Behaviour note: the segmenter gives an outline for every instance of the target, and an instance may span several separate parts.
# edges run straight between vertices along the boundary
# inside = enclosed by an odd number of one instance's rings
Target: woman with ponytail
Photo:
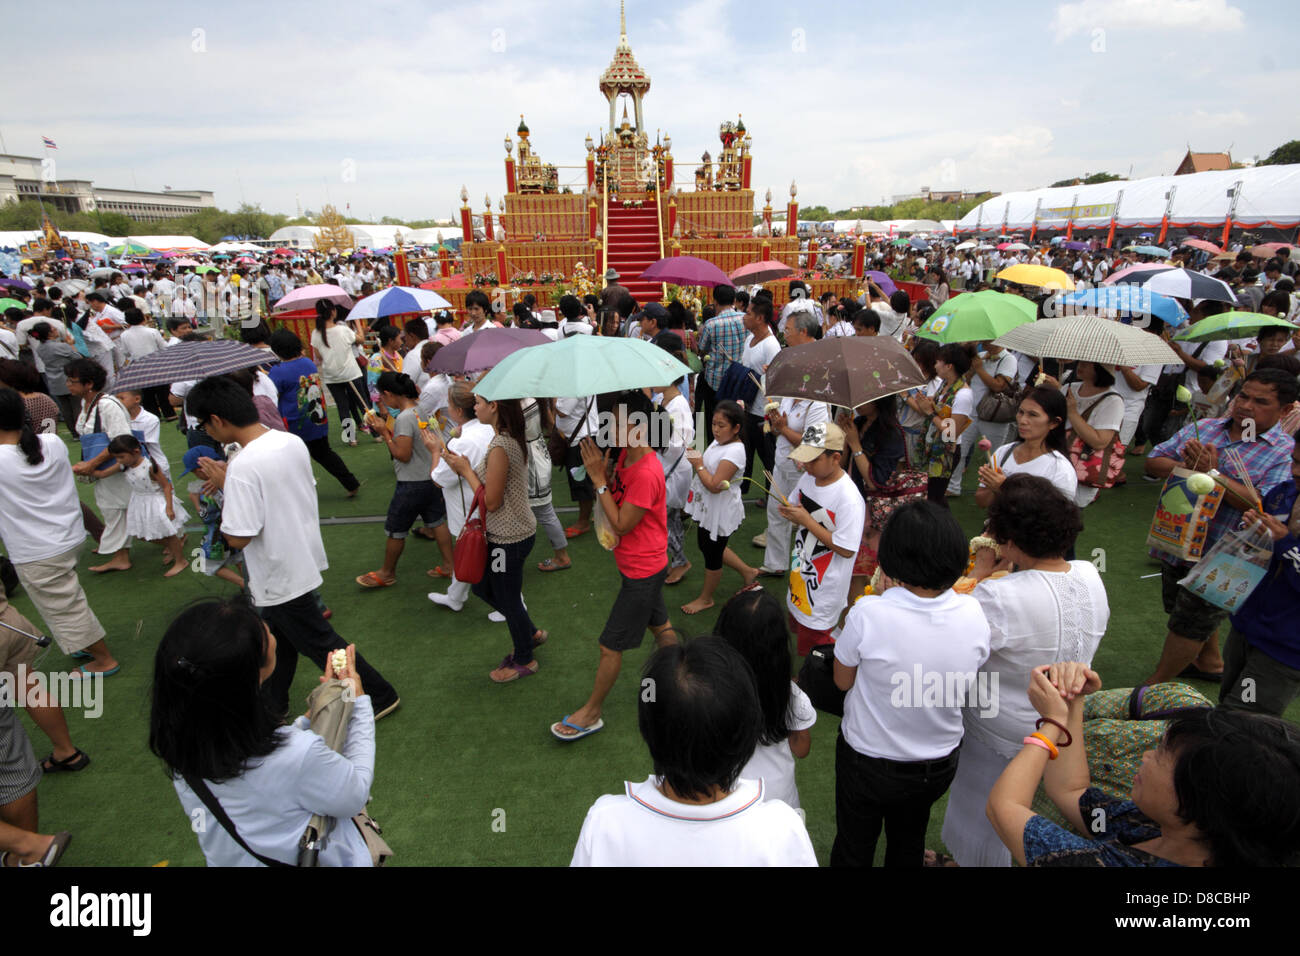
[[[361,392],[365,387],[365,373],[356,360],[356,333],[340,318],[338,306],[323,299],[317,301],[315,326],[310,341],[321,376],[334,401],[341,421],[353,421],[352,427],[345,437],[347,444],[355,447],[366,408]]]
[[[431,478],[433,468],[432,453],[419,435],[429,424],[419,419],[417,409],[419,391],[410,377],[403,373],[389,371],[379,374],[376,387],[394,425],[391,429],[377,418],[372,418],[370,426],[387,447],[393,462],[397,484],[384,522],[387,539],[383,564],[380,569],[360,575],[356,580],[363,588],[382,588],[396,584],[395,570],[404,548],[405,541],[417,517],[422,518],[426,526],[433,528],[447,567],[451,566],[451,538],[446,526],[446,511],[441,491]]]
[[[91,659],[78,673],[116,673],[120,666],[106,646],[104,629],[90,609],[76,573],[77,560],[86,534],[67,449],[63,441],[53,434],[36,435],[26,417],[22,397],[12,389],[0,387],[0,538],[26,592],[45,622],[48,631],[66,655]]]

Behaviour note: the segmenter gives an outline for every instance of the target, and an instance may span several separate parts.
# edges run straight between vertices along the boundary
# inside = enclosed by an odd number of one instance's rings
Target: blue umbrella
[[[1175,299],[1135,285],[1122,284],[1096,287],[1061,295],[1056,302],[1067,309],[1080,309],[1099,310],[1117,313],[1121,320],[1131,321],[1133,317],[1152,315],[1175,327],[1184,324],[1188,319],[1188,314]]]
[[[923,239],[915,237],[910,239],[910,244],[915,248],[922,251],[928,251],[930,247]]]
[[[442,308],[450,308],[451,304],[441,296],[431,291],[412,287],[395,286],[359,300],[349,314],[348,319],[371,319],[394,315],[423,313]]]
[[[1167,258],[1170,254],[1168,249],[1152,245],[1140,245],[1131,247],[1137,254]]]
[[[1065,236],[1056,236],[1051,239],[1050,242],[1051,245],[1058,245],[1065,241]]]

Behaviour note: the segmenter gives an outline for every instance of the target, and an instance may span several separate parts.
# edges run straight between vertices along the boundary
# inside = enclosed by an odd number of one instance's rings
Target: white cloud
[[[1096,28],[1107,29],[1167,30],[1182,28],[1209,32],[1238,31],[1244,26],[1244,11],[1223,0],[1079,0],[1079,2],[1063,3],[1057,7],[1053,28],[1057,42],[1079,33],[1090,33]]]

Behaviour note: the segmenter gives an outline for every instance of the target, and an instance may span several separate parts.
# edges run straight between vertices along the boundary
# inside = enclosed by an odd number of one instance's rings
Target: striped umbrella
[[[349,314],[349,319],[371,319],[395,315],[424,313],[441,308],[450,308],[451,304],[441,296],[431,291],[412,287],[394,286],[359,300]]]
[[[1043,319],[1016,327],[995,340],[995,344],[1035,357],[1092,362],[1130,367],[1147,364],[1174,364],[1179,361],[1178,356],[1161,337],[1115,320],[1086,315],[1072,317]]]
[[[246,368],[272,364],[280,361],[272,352],[235,341],[222,339],[211,341],[185,342],[157,351],[134,361],[117,377],[114,390],[135,390],[177,382],[201,379]]]
[[[1231,288],[1223,281],[1200,273],[1178,268],[1150,270],[1134,270],[1124,276],[1124,282],[1141,286],[1153,292],[1184,299],[1207,299],[1235,304],[1237,299]]]

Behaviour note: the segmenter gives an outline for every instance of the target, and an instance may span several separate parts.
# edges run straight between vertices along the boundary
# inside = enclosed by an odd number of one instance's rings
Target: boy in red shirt
[[[650,419],[655,410],[648,397],[639,390],[619,394],[613,409],[613,444],[623,447],[611,480],[607,480],[607,457],[590,437],[581,442],[582,461],[594,486],[598,504],[619,540],[613,552],[623,582],[600,639],[600,657],[591,698],[579,709],[551,726],[552,735],[569,742],[603,729],[602,707],[620,672],[623,652],[639,647],[647,627],[654,634],[657,648],[676,642],[661,591],[667,575],[666,487],[661,463],[648,442]]]

